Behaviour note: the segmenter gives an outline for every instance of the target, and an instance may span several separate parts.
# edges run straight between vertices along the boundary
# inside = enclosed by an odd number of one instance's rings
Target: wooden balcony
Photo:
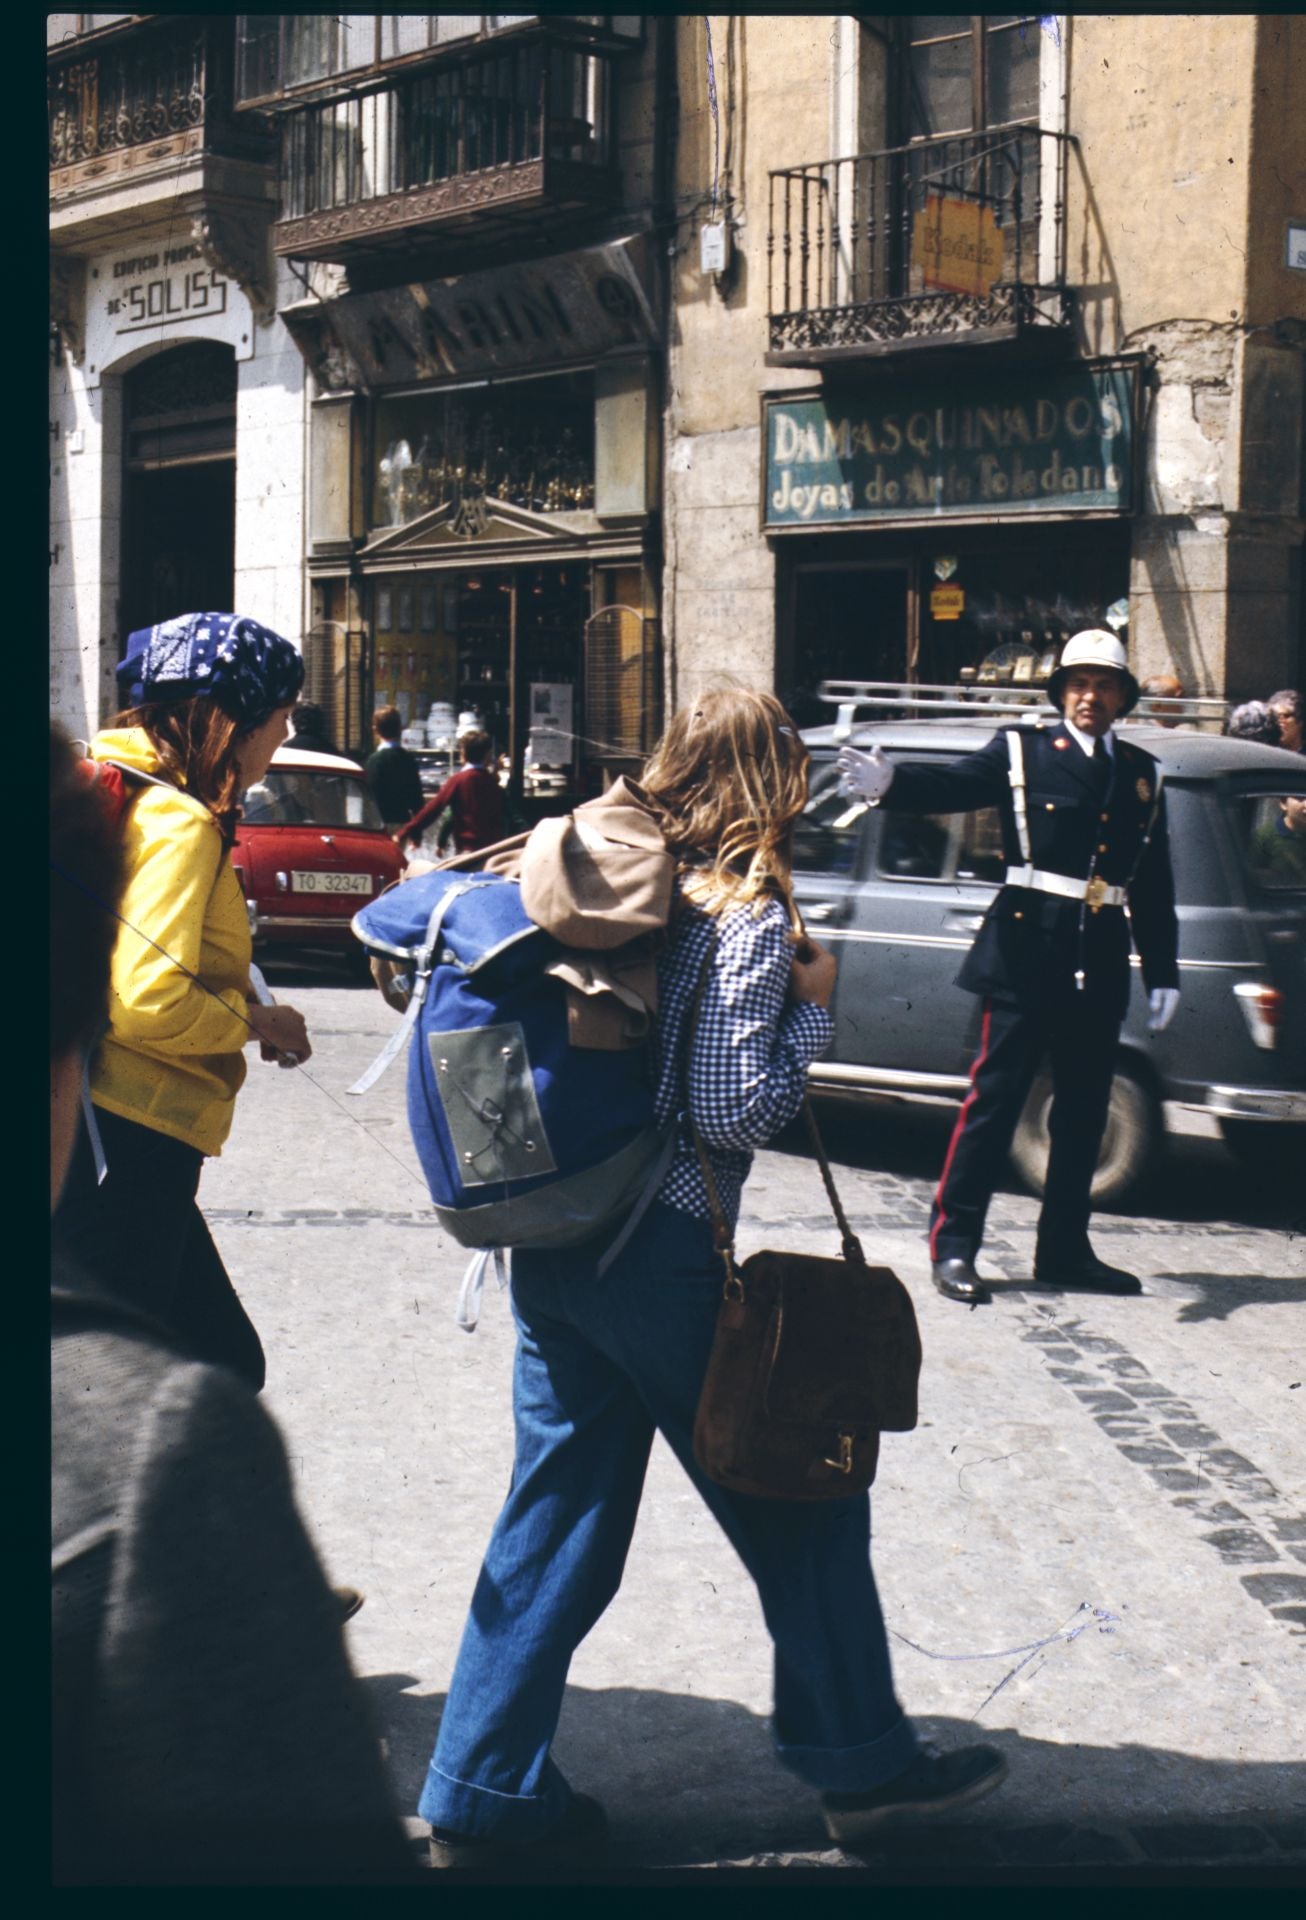
[[[282,114],[282,207],[273,242],[281,255],[339,261],[411,243],[417,233],[472,232],[483,236],[519,222],[615,204],[619,186],[611,155],[609,54],[536,40],[397,75],[347,97],[315,102]]]
[[[1024,125],[953,137],[771,172],[768,247],[769,364],[811,366],[966,344],[1011,342],[1057,351],[1069,346],[1073,299],[1065,275],[1065,173],[1067,137]]]
[[[275,145],[262,119],[232,112],[233,27],[230,17],[200,16],[178,20],[174,15],[158,24],[148,18],[110,36],[53,50],[47,68],[50,198],[56,208],[115,185],[147,184],[151,178],[170,175],[207,155],[265,165],[275,157]]]

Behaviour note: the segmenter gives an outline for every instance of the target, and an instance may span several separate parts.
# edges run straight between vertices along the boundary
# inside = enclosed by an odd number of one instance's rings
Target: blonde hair
[[[722,687],[705,692],[673,718],[643,772],[642,784],[658,812],[667,846],[676,857],[684,894],[696,904],[714,915],[779,897],[798,927],[791,883],[790,828],[807,803],[809,756],[787,713],[773,694],[743,687]]]

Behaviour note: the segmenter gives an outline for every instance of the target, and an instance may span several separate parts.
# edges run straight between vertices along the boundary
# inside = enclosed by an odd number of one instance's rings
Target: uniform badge
[[[1146,777],[1140,777],[1136,783],[1136,791],[1140,802],[1147,804],[1152,798],[1152,789]]]
[[[1069,743],[1064,737],[1059,737],[1052,743],[1057,750],[1066,750]]]

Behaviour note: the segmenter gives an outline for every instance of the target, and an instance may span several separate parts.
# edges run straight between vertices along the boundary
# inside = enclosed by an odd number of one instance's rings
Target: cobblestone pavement
[[[1011,1772],[1003,1790],[950,1823],[905,1830],[885,1853],[860,1861],[825,1841],[811,1793],[777,1767],[768,1740],[770,1650],[752,1588],[669,1453],[657,1444],[623,1590],[576,1656],[557,1742],[557,1759],[579,1788],[601,1792],[614,1826],[609,1881],[679,1883],[711,1867],[750,1880],[1138,1883],[1180,1875],[1202,1885],[1279,1883],[1306,1873],[1306,1434],[1306,1230],[1301,1193],[1240,1169],[1217,1138],[1179,1137],[1141,1210],[1097,1216],[1097,1249],[1144,1277],[1143,1299],[1058,1295],[1028,1284],[1037,1203],[1014,1187],[995,1198],[981,1269],[995,1276],[994,1304],[966,1310],[930,1288],[923,1230],[951,1119],[945,1110],[827,1109],[828,1140],[855,1230],[911,1287],[926,1349],[918,1430],[885,1438],[874,1496],[876,1568],[904,1706],[946,1744],[984,1737],[1003,1749]],[[382,1725],[401,1807],[414,1808],[482,1547],[509,1478],[511,1331],[506,1300],[489,1289],[481,1329],[468,1338],[451,1317],[464,1256],[433,1227],[406,1132],[401,1066],[358,1101],[343,1092],[393,1028],[381,999],[325,970],[269,967],[273,989],[306,1010],[317,1052],[295,1075],[252,1065],[231,1145],[206,1171],[200,1197],[269,1353],[268,1403],[285,1430],[302,1503],[332,1577],[365,1588],[368,1603],[346,1631]],[[816,1172],[795,1135],[760,1156],[746,1192],[741,1247],[837,1248]]]

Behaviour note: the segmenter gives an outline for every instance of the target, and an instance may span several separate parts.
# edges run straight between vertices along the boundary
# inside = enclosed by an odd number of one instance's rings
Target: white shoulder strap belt
[[[1087,880],[1036,869],[1028,863],[1021,867],[1007,868],[1004,884],[1078,901],[1084,901],[1094,909],[1104,906],[1124,906],[1127,897],[1125,888],[1108,884],[1096,876]]]
[[[1019,848],[1026,866],[1030,864],[1032,855],[1027,816],[1026,787],[1022,740],[1018,729],[1009,729],[1006,734],[1009,759],[1009,779],[1011,788],[1014,819]]]
[[[1009,729],[1006,734],[1009,758],[1009,776],[1017,841],[1025,864],[1005,870],[1005,884],[1086,903],[1095,910],[1103,906],[1124,906],[1127,896],[1124,887],[1108,885],[1096,876],[1086,881],[1033,867],[1027,814],[1026,787],[1022,740],[1018,729]]]

